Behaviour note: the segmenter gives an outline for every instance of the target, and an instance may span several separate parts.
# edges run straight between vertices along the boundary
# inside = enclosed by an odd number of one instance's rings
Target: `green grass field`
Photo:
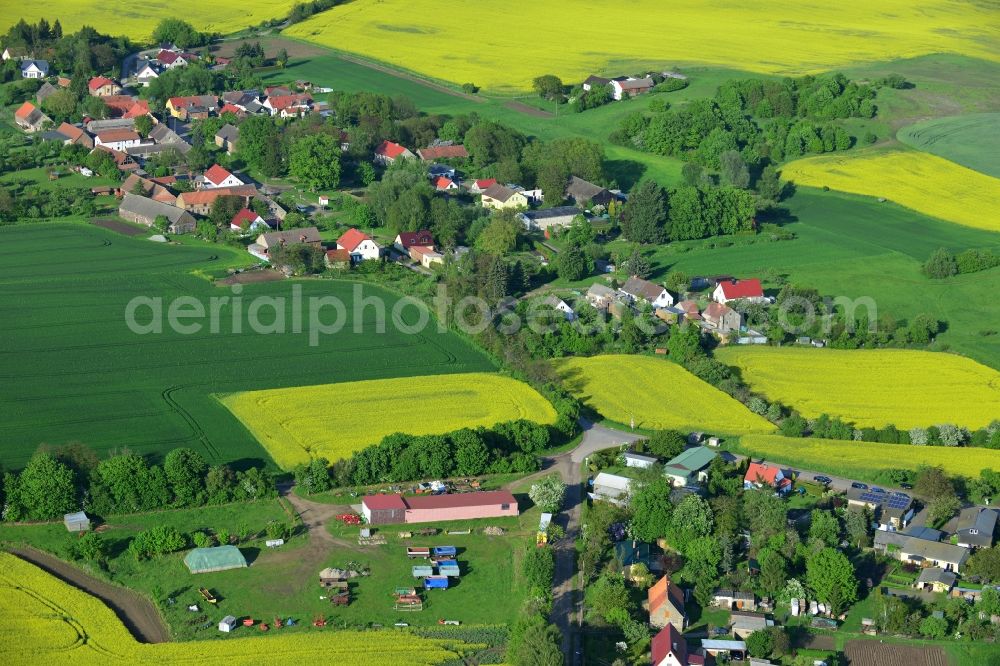
[[[173,333],[138,335],[126,326],[125,309],[132,297],[163,298],[164,312],[174,297],[192,296],[206,303],[210,296],[234,296],[231,290],[190,274],[221,269],[239,257],[222,246],[193,242],[185,246],[165,246],[84,224],[37,223],[0,228],[0,341],[1,377],[0,410],[4,415],[5,446],[0,451],[0,463],[9,468],[22,466],[41,442],[56,446],[77,440],[102,453],[125,446],[140,453],[158,454],[179,446],[194,446],[212,461],[247,463],[267,456],[248,432],[211,394],[363,379],[493,370],[485,356],[452,334],[438,334],[434,325],[421,334],[403,335],[387,321],[385,334],[374,334],[375,307],[362,311],[358,333],[350,323],[340,334],[322,337],[317,346],[309,346],[307,333],[254,334],[246,322],[250,299],[256,296],[284,297],[288,328],[292,327],[291,281],[243,286],[242,333],[234,333],[228,319],[223,319],[217,335],[204,330],[191,336]],[[333,295],[345,301],[351,322],[354,284],[336,281],[310,281],[301,283],[302,297]],[[389,308],[399,298],[366,284],[363,294],[381,297]],[[272,322],[272,310],[264,307],[259,321]],[[404,322],[417,319],[414,308],[403,311]],[[137,319],[149,321],[148,310],[142,309]]]
[[[901,129],[896,135],[899,140],[916,149],[931,153],[991,176],[1000,178],[1000,113],[983,113],[978,114],[940,118],[921,122]]]
[[[868,198],[801,187],[785,204],[790,212],[790,221],[783,227],[797,236],[794,240],[750,243],[740,237],[676,243],[656,248],[651,255],[655,268],[653,277],[660,279],[674,269],[690,275],[730,274],[743,277],[778,275],[797,285],[814,287],[827,296],[872,297],[880,313],[887,313],[901,320],[926,312],[948,322],[948,328],[939,337],[939,343],[993,367],[1000,368],[1000,334],[991,332],[1000,329],[1000,306],[990,294],[1000,277],[1000,269],[932,281],[921,274],[921,265],[938,246],[958,250],[979,246],[1000,250],[1000,235],[938,221],[889,203],[879,204]]]

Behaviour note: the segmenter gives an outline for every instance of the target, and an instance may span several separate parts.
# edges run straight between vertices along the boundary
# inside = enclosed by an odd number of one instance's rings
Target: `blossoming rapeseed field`
[[[267,664],[292,664],[300,666],[336,663],[351,666],[389,663],[404,666],[427,666],[458,658],[446,645],[454,646],[457,642],[423,638],[399,631],[377,631],[363,632],[307,629],[298,633],[276,632],[271,635],[229,639],[225,641],[141,644],[132,637],[112,611],[97,599],[10,554],[0,552],[0,614],[6,619],[0,626],[0,662],[8,664],[46,663],[55,664],[69,663],[87,665],[158,663],[212,665]]]
[[[772,424],[751,412],[741,403],[695,376],[677,364],[665,360],[642,356],[618,355],[603,355],[589,358],[574,358],[558,361],[556,367],[567,389],[579,399],[608,419],[629,425],[634,417],[636,426],[648,429],[674,429],[687,430],[704,429],[720,433],[773,432]]]
[[[334,462],[397,431],[417,435],[437,434],[465,427],[489,426],[503,421],[525,419],[544,424],[554,423],[557,415],[551,404],[530,386],[504,376],[486,373],[456,374],[373,380],[247,392],[222,396],[222,401],[254,434],[279,466],[288,469],[313,457],[323,456]]]
[[[528,90],[534,77],[553,73],[568,82],[583,80],[590,73],[623,74],[644,65],[661,67],[687,63],[713,64],[759,72],[790,74],[813,73],[851,64],[895,59],[942,52],[957,53],[1000,61],[1000,45],[994,37],[998,28],[998,14],[986,4],[945,0],[882,0],[878,3],[850,0],[834,3],[817,0],[765,0],[753,3],[708,3],[703,0],[631,0],[624,15],[622,4],[600,0],[508,0],[499,14],[479,2],[451,3],[443,13],[441,4],[430,0],[353,0],[290,27],[284,33],[379,60],[428,76],[456,83],[472,82],[488,89]]]
[[[967,358],[951,354],[909,350],[849,350],[759,347],[755,348],[729,347],[716,350],[716,358],[740,369],[743,378],[754,390],[795,409],[808,419],[824,413],[839,417],[860,427],[882,427],[891,423],[900,428],[923,427],[946,423],[972,428],[983,427],[1000,415],[1000,373]]]
[[[972,227],[1000,232],[1000,217],[996,213],[1000,208],[1000,180],[927,153],[912,151],[893,151],[877,153],[832,154],[796,160],[782,168],[782,177],[797,184],[818,187],[828,186],[832,189],[884,198],[927,215]]]

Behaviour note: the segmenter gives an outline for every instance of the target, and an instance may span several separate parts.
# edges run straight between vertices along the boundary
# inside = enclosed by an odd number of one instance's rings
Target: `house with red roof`
[[[40,131],[46,123],[52,123],[51,119],[30,102],[26,101],[14,112],[15,123],[26,132],[30,133]]]
[[[492,186],[498,184],[498,181],[494,178],[489,178],[487,179],[479,179],[472,181],[468,188],[471,194],[481,194],[486,190]]]
[[[443,192],[454,192],[460,188],[452,179],[445,176],[440,176],[434,180],[433,184],[436,191]]]
[[[102,97],[107,96],[118,95],[121,91],[121,87],[113,80],[107,77],[102,76],[98,76],[90,79],[88,83],[88,88],[90,96]]]
[[[66,138],[65,144],[73,144],[82,145],[89,148],[94,148],[93,139],[82,128],[63,122],[56,130]]]
[[[400,232],[395,239],[393,246],[401,252],[408,253],[410,248],[414,246],[433,247],[434,241],[432,233],[428,230],[420,230],[411,232]]]
[[[310,113],[312,106],[312,97],[306,93],[298,93],[296,94],[278,95],[268,96],[263,105],[272,116],[278,116],[282,118],[297,117],[305,116]]]
[[[701,314],[703,320],[720,334],[724,336],[740,330],[742,323],[742,315],[727,305],[717,302],[711,302]]]
[[[514,517],[519,515],[517,500],[508,490],[491,491],[407,497],[398,494],[390,495],[369,495],[362,498],[362,514],[369,525],[387,524],[435,522],[483,518]]]
[[[352,264],[367,260],[376,260],[380,258],[382,253],[382,248],[374,241],[372,237],[364,233],[357,229],[352,228],[348,230],[337,239],[337,249],[346,250],[350,255]]]
[[[459,144],[457,145],[441,145],[428,147],[417,150],[417,154],[422,161],[432,161],[440,159],[465,159],[469,157],[468,153],[464,145]]]
[[[332,249],[325,252],[324,262],[327,268],[342,269],[348,268],[351,263],[351,255],[347,250],[339,249]]]
[[[238,187],[246,184],[226,169],[218,164],[214,164],[196,181],[201,189],[213,189],[223,187]]]
[[[128,148],[141,144],[141,138],[139,134],[133,130],[124,128],[118,129],[110,129],[97,132],[95,136],[95,146],[104,146],[117,151],[124,151]]]
[[[680,632],[673,625],[669,624],[653,637],[651,644],[652,666],[702,666],[706,663],[703,656],[689,653],[686,640]]]
[[[376,149],[374,153],[374,161],[379,164],[388,165],[392,164],[398,159],[414,159],[415,155],[410,150],[399,144],[386,140],[385,139]]]
[[[180,66],[186,66],[188,63],[188,59],[184,58],[182,53],[175,51],[163,49],[156,55],[156,61],[166,69],[171,69]]]
[[[780,494],[784,494],[790,491],[792,484],[791,479],[787,478],[780,467],[762,462],[751,462],[744,478],[744,489],[760,489],[766,487],[770,487]]]
[[[148,101],[144,100],[133,100],[133,104],[129,108],[122,116],[123,119],[134,119],[143,116],[150,116],[153,120],[154,124],[158,122],[155,117],[151,113]]]
[[[653,627],[662,628],[671,625],[679,632],[684,630],[687,620],[684,607],[685,599],[684,593],[677,584],[673,583],[668,576],[662,576],[647,592],[649,622]]]
[[[734,300],[747,300],[751,302],[764,302],[767,300],[763,293],[762,285],[759,279],[751,279],[741,280],[731,279],[729,280],[720,280],[716,288],[713,293],[712,297],[716,302],[724,304]]]
[[[209,113],[215,112],[218,104],[218,98],[214,95],[195,95],[193,96],[184,96],[172,97],[168,99],[165,105],[166,110],[173,116],[183,120],[189,118],[207,118]]]
[[[249,208],[244,208],[235,214],[231,220],[230,229],[233,231],[242,233],[259,232],[271,229],[264,218]]]

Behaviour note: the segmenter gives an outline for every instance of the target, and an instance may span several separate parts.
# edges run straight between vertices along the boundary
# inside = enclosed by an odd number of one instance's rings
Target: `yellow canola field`
[[[373,380],[247,392],[223,396],[221,400],[251,431],[279,466],[288,469],[313,457],[324,457],[333,461],[350,456],[353,452],[378,442],[387,435],[399,432],[415,435],[438,434],[466,427],[490,426],[503,421],[525,419],[544,424],[555,423],[556,411],[545,398],[527,384],[500,375],[485,373],[456,374]]]
[[[862,427],[880,427],[891,424],[904,429],[950,423],[971,428],[983,427],[1000,416],[1000,373],[971,359],[951,354],[909,350],[849,350],[759,347],[755,348],[729,347],[716,350],[715,357],[722,362],[740,369],[743,379],[757,392],[796,409],[808,419],[826,413]]]
[[[653,357],[624,355],[603,355],[586,358],[571,358],[556,362],[556,368],[567,390],[606,418],[624,424],[630,424],[633,418],[637,427],[652,429],[706,430],[713,432],[732,434],[773,431],[773,425],[765,419],[752,413],[740,402],[698,378],[677,364]]]
[[[238,31],[267,20],[286,16],[298,0],[255,0],[248,2],[237,0],[217,0],[208,5],[198,0],[151,0],[140,2],[110,2],[106,0],[54,0],[50,2],[14,2],[0,3],[0,32],[4,32],[21,19],[33,24],[41,18],[47,19],[51,25],[58,18],[65,34],[74,32],[84,25],[88,25],[105,34],[127,36],[134,41],[148,41],[157,23],[164,18],[179,18],[188,22],[200,31],[227,33]]]
[[[238,627],[237,634],[244,633],[246,638],[228,638],[222,641],[149,644],[138,643],[109,608],[97,599],[10,554],[0,552],[0,613],[5,620],[0,626],[0,664],[63,664],[103,666],[109,664],[196,664],[200,666],[248,666],[260,664],[316,665],[336,663],[345,666],[387,665],[424,666],[454,659],[459,656],[445,647],[446,641],[427,639],[398,631],[375,631],[365,632],[306,629],[295,633],[278,632],[262,635]]]
[[[975,447],[958,447],[920,446],[807,438],[790,438],[777,435],[752,434],[740,438],[739,449],[742,453],[803,469],[856,478],[872,479],[878,471],[892,469],[903,469],[915,471],[924,466],[940,466],[950,475],[977,478],[983,469],[1000,470],[1000,451]]]
[[[878,153],[856,152],[818,156],[793,161],[782,168],[782,177],[797,184],[818,187],[827,186],[831,189],[883,198],[924,214],[967,226],[993,231],[1000,231],[1000,180],[927,153],[912,151],[894,151]]]
[[[352,0],[288,28],[286,34],[389,63],[423,75],[460,84],[468,81],[488,89],[530,89],[533,77],[553,73],[567,82],[578,82],[590,74],[627,74],[641,65],[662,67],[694,62],[759,72],[789,74],[814,73],[848,65],[947,52],[1000,61],[1000,45],[995,37],[1000,27],[1000,13],[986,4],[953,0],[893,0],[865,1],[775,0],[747,3],[694,0],[632,0],[626,4],[604,0],[510,0],[504,3],[456,2],[445,5],[431,0]]]

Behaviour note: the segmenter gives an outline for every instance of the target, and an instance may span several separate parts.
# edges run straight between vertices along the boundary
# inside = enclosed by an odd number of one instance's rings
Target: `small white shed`
[[[64,515],[64,524],[69,532],[84,532],[90,530],[90,521],[85,512],[81,511]]]
[[[237,621],[235,616],[229,615],[223,618],[219,623],[219,632],[230,633],[236,626]]]

